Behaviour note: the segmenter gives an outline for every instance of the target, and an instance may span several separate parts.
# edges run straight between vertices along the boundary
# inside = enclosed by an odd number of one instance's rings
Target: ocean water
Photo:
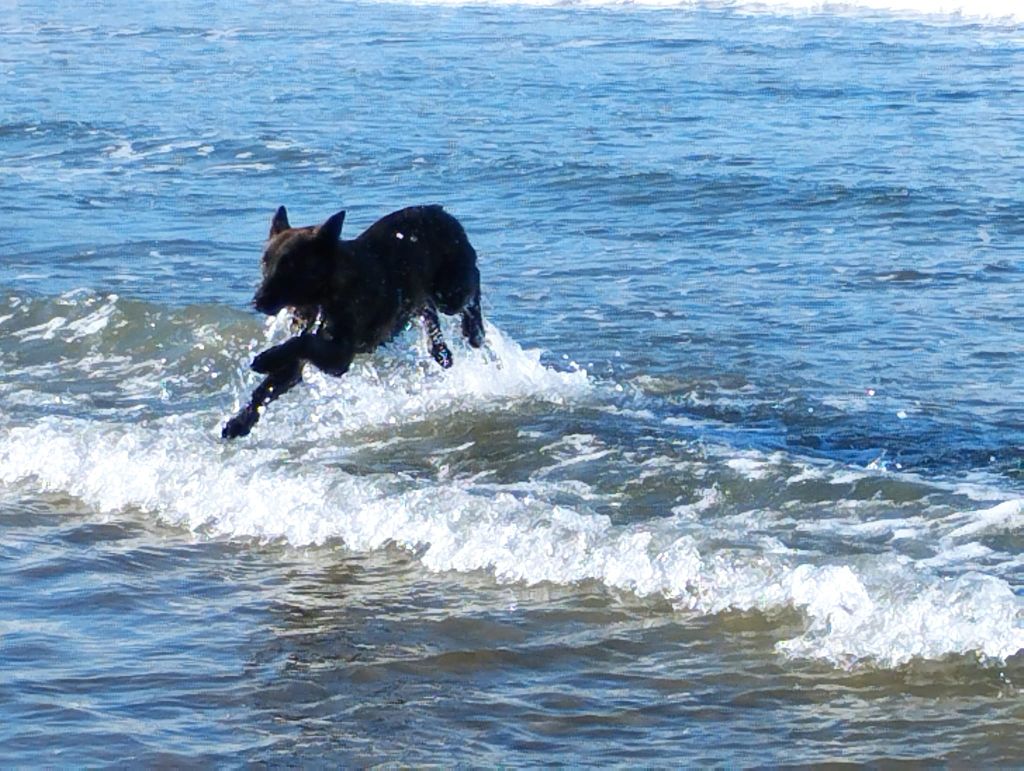
[[[0,524],[0,749],[7,765],[201,764],[744,765],[838,762],[1014,765],[1024,760],[1024,144],[1024,16],[1012,3],[866,2],[851,5],[388,3],[48,3],[0,1]],[[287,335],[287,319],[262,319],[249,307],[271,213],[284,203],[298,225],[347,209],[347,237],[401,205],[439,201],[462,221],[480,256],[489,348],[471,351],[448,322],[456,366],[440,371],[414,328],[337,380],[307,369],[307,383],[271,406],[252,436],[227,444],[218,430],[258,380],[246,367],[255,353]]]

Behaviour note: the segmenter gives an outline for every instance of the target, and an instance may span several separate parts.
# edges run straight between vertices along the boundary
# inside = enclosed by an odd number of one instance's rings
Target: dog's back
[[[433,297],[450,294],[455,284],[463,284],[476,273],[476,254],[459,222],[439,205],[409,207],[389,214],[377,221],[355,239],[353,247],[382,261],[387,265],[391,279],[417,295],[422,291]],[[453,307],[442,312],[453,313],[461,309],[459,303],[442,303]]]
[[[426,308],[432,308],[449,315],[468,312],[470,317],[463,325],[465,334],[473,345],[479,345],[483,335],[482,324],[476,318],[479,314],[479,274],[476,262],[476,254],[461,224],[439,205],[409,207],[389,214],[377,221],[350,243],[363,258],[381,263],[387,275],[386,280],[400,293],[402,306],[396,325],[396,331],[414,314]]]

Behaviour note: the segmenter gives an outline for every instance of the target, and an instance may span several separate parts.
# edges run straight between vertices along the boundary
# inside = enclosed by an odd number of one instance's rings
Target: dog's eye
[[[276,267],[276,272],[291,273],[295,272],[298,268],[298,261],[294,255],[286,255],[279,260]]]

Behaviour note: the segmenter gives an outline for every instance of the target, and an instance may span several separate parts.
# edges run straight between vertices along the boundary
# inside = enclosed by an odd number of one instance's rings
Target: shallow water
[[[1019,19],[775,9],[292,4],[231,9],[186,4],[156,12],[118,6],[103,14],[16,2],[0,35],[0,187],[9,213],[0,240],[0,739],[9,763],[299,762],[740,764],[904,760],[1014,764],[1022,757],[1024,447],[1021,182],[1024,52]],[[271,212],[285,202],[296,223],[316,222],[344,207],[349,238],[393,207],[438,200],[462,220],[480,256],[490,348],[472,352],[448,323],[457,365],[441,372],[415,329],[334,380],[307,370],[307,385],[272,405],[251,437],[224,444],[218,428],[257,382],[245,364],[287,327],[247,309]]]

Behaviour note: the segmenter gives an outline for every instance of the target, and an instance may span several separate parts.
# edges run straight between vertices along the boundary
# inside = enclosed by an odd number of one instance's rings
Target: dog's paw
[[[248,435],[258,420],[258,413],[250,407],[247,407],[226,422],[222,429],[221,435],[223,439],[232,439],[242,437]]]

